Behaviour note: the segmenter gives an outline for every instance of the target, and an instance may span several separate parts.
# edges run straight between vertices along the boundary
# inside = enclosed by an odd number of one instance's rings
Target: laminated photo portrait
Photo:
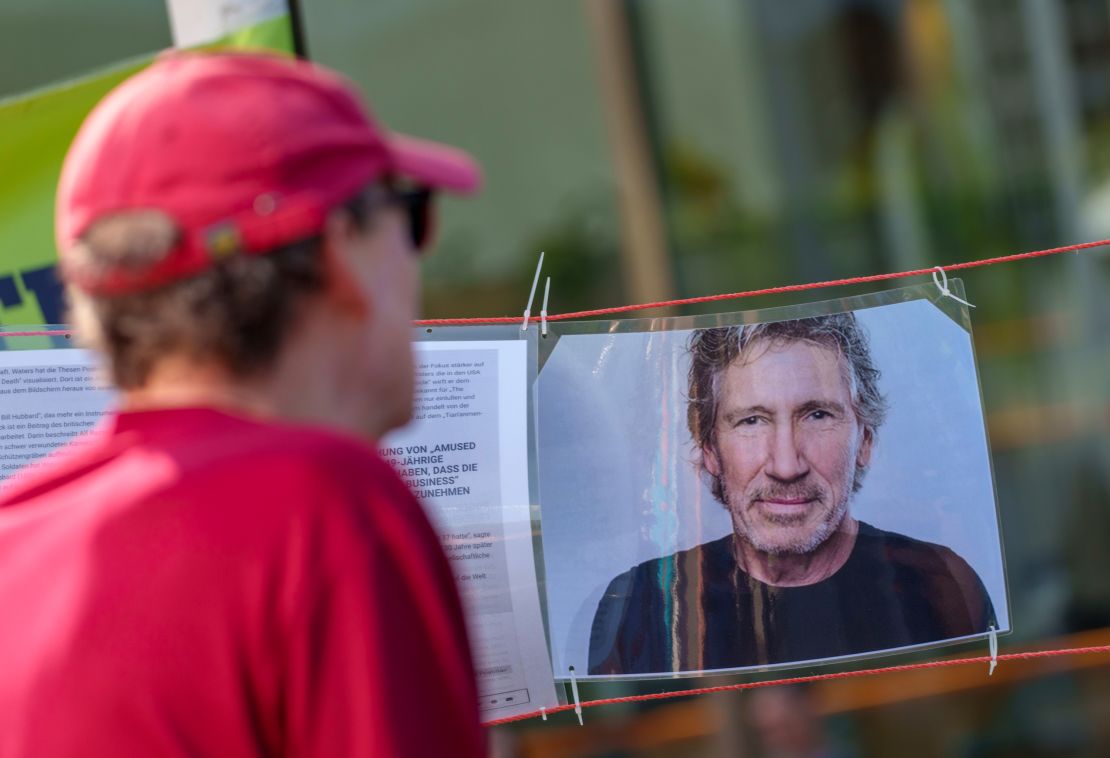
[[[538,379],[539,466],[548,607],[556,677],[566,678],[570,665],[583,678],[666,677],[863,657],[969,639],[1009,628],[1000,533],[979,389],[966,313],[949,299],[937,304],[936,288],[918,287],[835,302],[744,314],[592,324],[563,324]]]

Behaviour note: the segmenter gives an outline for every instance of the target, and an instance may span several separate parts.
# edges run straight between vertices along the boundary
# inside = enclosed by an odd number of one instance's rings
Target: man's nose
[[[792,424],[781,424],[776,427],[766,468],[766,472],[770,477],[782,481],[793,481],[806,475],[809,470],[809,466],[799,446],[795,428]]]

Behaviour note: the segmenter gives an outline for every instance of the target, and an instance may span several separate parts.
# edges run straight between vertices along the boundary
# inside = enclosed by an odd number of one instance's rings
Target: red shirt
[[[0,757],[50,758],[54,756],[478,756],[486,753],[462,612],[445,556],[420,506],[392,468],[367,445],[328,431],[261,422],[201,408],[118,414],[110,418],[80,446],[72,446],[0,494]]]

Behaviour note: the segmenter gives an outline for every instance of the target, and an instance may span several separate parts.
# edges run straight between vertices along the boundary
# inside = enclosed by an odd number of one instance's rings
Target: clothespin
[[[547,335],[547,309],[549,297],[551,281],[551,277],[546,277],[545,289],[542,307],[540,312],[541,318],[541,336],[546,337]]]
[[[542,267],[545,252],[541,251],[535,273],[530,293],[525,310],[523,312],[523,317],[521,331],[526,331],[528,326],[531,314],[531,309]]]
[[[948,282],[946,273],[943,267],[937,265],[932,273],[934,281],[942,296],[951,298],[968,307],[974,308],[974,305],[953,294],[948,287]],[[937,277],[939,271],[940,278]]]
[[[991,660],[990,662],[988,676],[992,675],[997,665],[998,647],[997,632],[996,627],[992,624],[989,628],[989,648]]]
[[[572,690],[572,694],[574,702],[574,710],[577,716],[580,725],[584,725],[580,700],[574,666],[570,666],[569,671],[571,679]]]

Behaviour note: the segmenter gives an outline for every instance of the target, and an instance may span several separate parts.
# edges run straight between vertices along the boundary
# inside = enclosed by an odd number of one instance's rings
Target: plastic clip
[[[572,693],[574,704],[574,710],[577,716],[580,726],[584,724],[580,699],[574,667],[570,665],[569,670],[571,679]]]
[[[947,276],[944,268],[940,266],[936,266],[932,273],[933,279],[942,296],[951,298],[968,307],[975,308],[974,305],[953,294],[949,289]],[[938,279],[938,271],[940,275]]]
[[[543,721],[547,721],[546,707],[541,706],[540,709],[541,716]]]
[[[541,318],[541,334],[543,337],[547,337],[547,309],[549,297],[551,281],[551,277],[547,277],[546,279],[544,296],[540,314]]]
[[[528,326],[531,315],[531,309],[542,267],[545,252],[541,251],[535,273],[530,293],[526,307],[523,313],[523,317],[521,331],[526,331]]]
[[[989,648],[991,660],[990,661],[988,676],[992,675],[997,665],[998,647],[997,632],[996,627],[992,624],[989,628]]]

